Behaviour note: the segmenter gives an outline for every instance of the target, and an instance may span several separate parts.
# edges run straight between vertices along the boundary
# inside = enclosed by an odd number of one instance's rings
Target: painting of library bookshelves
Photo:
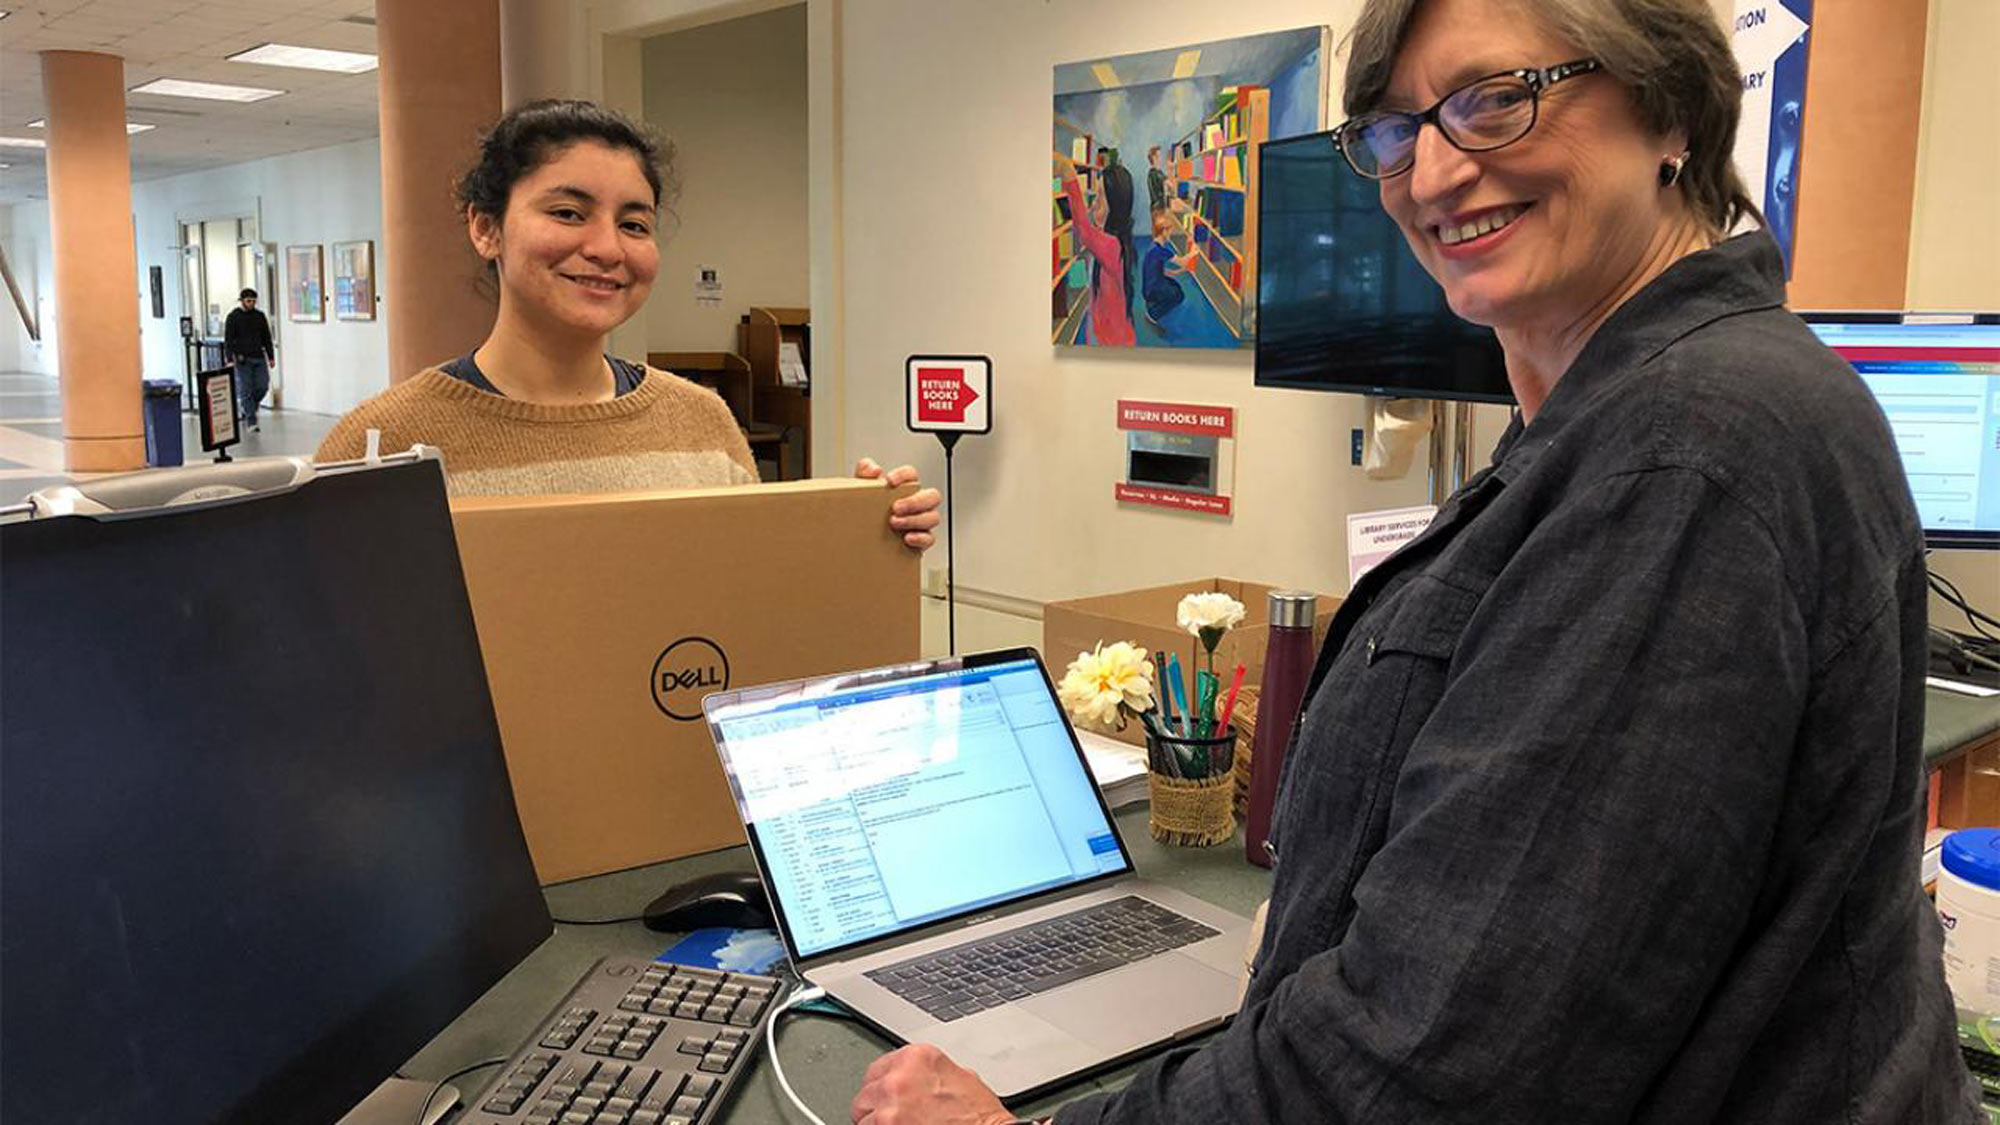
[[[1059,65],[1055,68],[1051,247],[1052,341],[1055,345],[1246,348],[1254,344],[1257,257],[1258,147],[1265,142],[1324,129],[1329,29],[1311,27]]]

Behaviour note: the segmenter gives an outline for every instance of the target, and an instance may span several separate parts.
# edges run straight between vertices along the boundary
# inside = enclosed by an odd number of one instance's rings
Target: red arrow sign
[[[922,368],[917,369],[917,413],[919,423],[966,423],[966,410],[979,398],[977,392],[965,382],[962,368]]]

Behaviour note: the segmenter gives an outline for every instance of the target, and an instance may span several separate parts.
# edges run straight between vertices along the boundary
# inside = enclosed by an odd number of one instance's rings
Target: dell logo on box
[[[729,664],[720,646],[704,637],[687,637],[676,641],[665,649],[656,660],[651,673],[651,689],[655,705],[670,718],[681,721],[694,721],[702,718],[701,699],[710,693],[727,689],[729,682]]]

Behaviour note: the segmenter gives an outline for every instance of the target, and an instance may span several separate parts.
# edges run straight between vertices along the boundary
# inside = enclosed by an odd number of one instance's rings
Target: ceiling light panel
[[[125,128],[128,135],[133,135],[154,129],[156,126],[152,124],[127,122]],[[29,128],[46,128],[46,119],[37,119],[27,123]]]
[[[46,141],[39,138],[28,138],[22,137],[0,136],[0,147],[31,148],[40,149],[46,147]]]
[[[378,58],[373,54],[271,43],[229,56],[227,61],[357,74],[375,70]]]
[[[225,101],[242,103],[255,102],[282,95],[286,91],[254,87],[166,78],[161,78],[130,89],[131,93]]]

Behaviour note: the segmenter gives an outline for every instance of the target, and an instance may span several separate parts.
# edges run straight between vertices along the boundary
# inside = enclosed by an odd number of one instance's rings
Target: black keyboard
[[[1219,931],[1139,897],[1128,896],[1026,927],[995,938],[977,941],[868,972],[867,977],[941,1021],[948,1022],[1218,935]]]
[[[635,958],[607,958],[598,962],[557,1006],[487,1086],[468,1101],[463,1125],[688,1125],[715,1120],[753,1056],[785,985],[775,978],[666,964]]]

